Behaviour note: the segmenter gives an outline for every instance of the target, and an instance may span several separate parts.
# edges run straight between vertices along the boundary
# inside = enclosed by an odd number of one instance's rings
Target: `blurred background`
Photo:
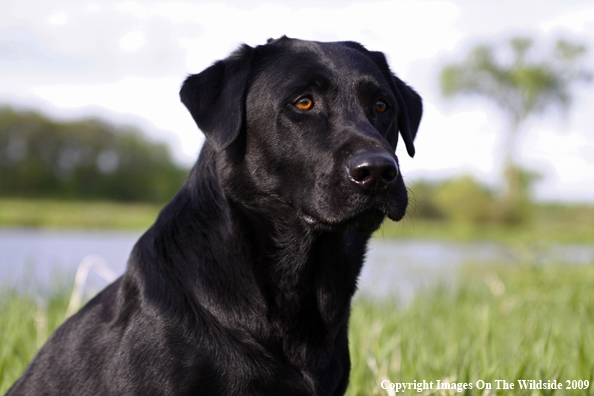
[[[594,97],[594,5],[589,1],[532,0],[520,1],[327,1],[307,4],[287,1],[228,1],[220,2],[3,0],[0,15],[0,286],[14,294],[33,292],[32,328],[39,342],[59,320],[39,319],[57,285],[68,291],[66,300],[74,311],[78,304],[123,272],[128,254],[139,235],[151,225],[161,207],[176,193],[198,154],[204,138],[177,95],[184,78],[225,57],[242,43],[255,46],[280,36],[323,41],[357,40],[369,49],[385,52],[393,71],[422,95],[425,109],[415,145],[418,154],[411,160],[402,146],[396,150],[412,201],[406,218],[398,223],[387,222],[374,238],[360,286],[362,296],[385,299],[388,295],[408,304],[421,292],[439,285],[459,285],[463,268],[483,268],[478,282],[496,299],[505,294],[506,279],[541,280],[543,297],[552,287],[542,279],[561,279],[574,270],[561,294],[575,287],[575,279],[592,281],[594,257]],[[594,296],[587,293],[574,308],[582,314]],[[376,379],[382,369],[363,359],[364,368]],[[534,267],[554,271],[545,278],[533,274]],[[589,359],[576,372],[592,373]],[[527,272],[510,276],[509,269],[524,268]],[[8,386],[0,380],[0,393]]]
[[[136,127],[146,139],[166,143],[175,164],[186,168],[194,162],[203,139],[178,97],[179,86],[188,74],[197,73],[244,43],[254,46],[281,35],[320,41],[353,40],[386,54],[395,73],[421,93],[426,108],[418,140],[418,156],[412,161],[398,149],[405,173],[414,182],[420,180],[440,181],[467,173],[489,188],[502,189],[506,133],[510,127],[509,113],[490,95],[462,95],[446,101],[439,79],[445,66],[464,63],[478,46],[492,46],[494,62],[510,68],[518,60],[508,41],[517,38],[534,41],[525,51],[525,66],[544,66],[546,75],[532,76],[532,83],[545,85],[545,90],[525,94],[541,96],[548,105],[530,109],[522,120],[515,145],[517,164],[541,176],[532,186],[535,200],[588,203],[594,201],[594,186],[587,177],[594,174],[594,142],[590,128],[594,118],[589,106],[594,90],[585,80],[565,75],[594,64],[591,44],[594,37],[594,11],[589,1],[522,1],[483,2],[463,1],[389,1],[381,2],[327,1],[309,7],[286,1],[214,2],[102,1],[6,1],[0,19],[0,104],[17,112],[36,111],[55,122],[69,122],[90,116],[115,125]],[[17,162],[25,153],[15,140],[6,139],[3,131],[3,162]],[[560,39],[585,49],[562,66],[555,45]],[[101,156],[99,172],[108,173],[119,158],[117,154]],[[559,89],[571,100],[566,109],[546,96]],[[62,159],[62,167],[78,168],[76,159]],[[547,85],[548,72],[562,81]]]

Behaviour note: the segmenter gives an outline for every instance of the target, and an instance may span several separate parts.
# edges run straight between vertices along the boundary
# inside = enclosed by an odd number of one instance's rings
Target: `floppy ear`
[[[392,73],[382,52],[372,51],[368,50],[360,44],[355,42],[342,42],[342,44],[359,51],[367,55],[375,62],[389,82],[394,95],[396,97],[399,111],[397,120],[400,133],[405,143],[408,154],[413,157],[415,153],[414,141],[420,122],[422,114],[422,101],[420,96],[410,87]],[[398,137],[396,132],[395,141],[397,142]]]
[[[224,60],[218,61],[200,73],[188,77],[182,86],[180,93],[181,101],[188,109],[201,131],[205,134],[208,141],[216,151],[224,150],[237,138],[242,127],[245,109],[245,99],[253,49],[247,45],[243,45]]]
[[[414,90],[393,74],[390,70],[385,57],[383,53],[374,51],[368,51],[369,56],[374,60],[390,83],[391,88],[397,101],[399,111],[397,119],[398,123],[398,127],[406,146],[409,156],[414,157],[415,153],[414,140],[415,139],[422,115],[422,102],[421,98]]]
[[[411,88],[396,76],[391,75],[395,88],[393,87],[394,93],[397,99],[399,108],[398,121],[399,129],[405,143],[409,156],[414,157],[415,149],[413,142],[416,136],[422,115],[422,101],[420,96]]]

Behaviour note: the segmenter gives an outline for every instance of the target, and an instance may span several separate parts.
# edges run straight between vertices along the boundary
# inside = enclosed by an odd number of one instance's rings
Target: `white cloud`
[[[566,13],[552,20],[540,24],[540,27],[546,32],[547,32],[553,29],[561,27],[581,33],[585,32],[587,27],[594,28],[594,6],[593,8]]]
[[[121,49],[127,52],[132,52],[137,50],[141,48],[145,43],[145,37],[143,31],[136,31],[134,32],[130,32],[122,36],[119,41],[119,45]]]
[[[69,19],[69,15],[65,12],[64,11],[60,11],[55,13],[48,17],[48,22],[53,25],[57,25],[57,26],[66,24],[67,23]]]

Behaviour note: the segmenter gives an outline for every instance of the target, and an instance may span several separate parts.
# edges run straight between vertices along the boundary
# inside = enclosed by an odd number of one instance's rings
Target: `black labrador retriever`
[[[350,368],[347,334],[350,306],[370,235],[386,217],[398,221],[404,216],[408,200],[395,152],[399,130],[410,156],[414,154],[413,142],[422,114],[421,97],[391,73],[383,53],[371,52],[356,42],[310,42],[283,37],[254,48],[245,45],[197,75],[188,76],[180,92],[182,100],[207,139],[196,164],[183,187],[136,244],[124,275],[95,297],[53,334],[7,395],[343,395],[347,387]]]

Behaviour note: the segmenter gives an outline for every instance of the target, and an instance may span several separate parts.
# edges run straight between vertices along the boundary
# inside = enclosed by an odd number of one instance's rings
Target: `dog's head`
[[[404,141],[408,154],[414,156],[413,142],[421,119],[422,103],[418,94],[392,74],[382,53],[369,51],[359,44],[352,42],[336,42],[328,43],[304,41],[283,37],[254,48],[244,45],[226,59],[217,62],[199,74],[189,76],[180,92],[182,100],[207,138],[207,143],[225,159],[226,165],[221,168],[223,186],[231,198],[247,206],[264,208],[273,206],[289,208],[308,224],[321,230],[341,230],[353,228],[369,232],[379,227],[385,215],[396,221],[403,217],[408,200],[395,152],[399,131]]]

